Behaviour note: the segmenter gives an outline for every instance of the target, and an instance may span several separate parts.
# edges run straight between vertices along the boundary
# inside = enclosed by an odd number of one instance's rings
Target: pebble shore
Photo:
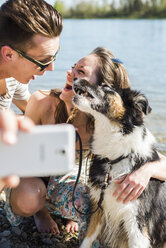
[[[33,218],[34,217],[25,218],[22,224],[21,224],[17,227],[12,227],[9,223],[6,217],[4,209],[4,202],[0,200],[0,248],[50,248],[48,247],[55,248],[75,248],[79,247],[78,242],[78,233],[67,233],[65,230],[65,221],[63,220],[59,217],[52,216],[55,220],[60,230],[60,235],[54,234],[43,233],[39,233],[36,228]]]

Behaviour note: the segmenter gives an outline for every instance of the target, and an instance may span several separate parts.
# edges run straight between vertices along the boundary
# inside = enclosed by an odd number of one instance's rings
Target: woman
[[[51,90],[50,94],[39,91],[33,94],[28,104],[25,115],[29,116],[37,124],[44,124],[65,123],[73,108],[72,99],[74,95],[72,88],[73,78],[83,78],[93,83],[104,82],[113,85],[114,87],[129,88],[129,82],[128,76],[123,66],[116,60],[111,60],[115,57],[106,49],[98,47],[92,53],[78,61],[67,73],[66,83],[63,90]],[[16,189],[12,189],[10,197],[10,204],[6,204],[9,221],[13,218],[15,223],[19,216],[29,216],[34,215],[38,230],[45,231],[60,232],[57,226],[50,216],[45,206],[46,195],[54,207],[53,212],[62,216],[79,222],[82,231],[84,231],[86,226],[86,219],[85,215],[81,215],[73,209],[71,198],[73,187],[78,169],[78,162],[76,158],[76,164],[73,172],[62,177],[51,177],[48,182],[40,178],[22,178],[20,184]],[[165,157],[161,156],[160,162],[148,163],[138,170],[127,176],[115,182],[120,184],[114,194],[118,201],[128,202],[135,199],[143,192],[151,177],[163,180],[166,180],[166,161]],[[77,188],[75,200],[75,205],[83,212],[87,211],[89,199],[86,193],[86,167],[88,150],[88,142],[93,131],[93,120],[83,112],[79,111],[74,119],[73,125],[77,128],[82,140],[84,154],[83,167],[81,179]],[[78,228],[74,222],[68,222],[67,230],[75,231]],[[80,147],[76,142],[76,150]],[[12,216],[13,212],[17,215]],[[76,152],[76,157],[78,153]]]

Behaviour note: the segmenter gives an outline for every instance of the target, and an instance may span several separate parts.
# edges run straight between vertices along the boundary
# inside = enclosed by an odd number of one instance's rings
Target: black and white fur
[[[149,113],[151,109],[145,96],[139,92],[128,89],[115,89],[106,84],[96,85],[82,79],[77,79],[74,83],[73,88],[76,94],[73,99],[74,105],[82,111],[88,113],[94,117],[94,131],[91,142],[91,151],[95,155],[90,167],[89,184],[92,210],[96,209],[101,193],[101,185],[103,184],[107,170],[109,169],[109,174],[110,182],[104,193],[104,198],[102,204],[102,209],[100,208],[93,214],[91,214],[85,238],[81,244],[81,248],[90,248],[95,240],[99,239],[103,248],[166,248],[166,183],[152,178],[145,190],[137,200],[125,204],[118,202],[112,195],[116,187],[113,180],[123,175],[130,173],[149,161],[160,160],[154,146],[155,140],[153,136],[144,125],[144,115]],[[111,165],[107,162],[121,157],[125,157],[118,162]]]

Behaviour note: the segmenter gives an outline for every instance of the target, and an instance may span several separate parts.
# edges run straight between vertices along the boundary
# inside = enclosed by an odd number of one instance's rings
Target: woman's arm
[[[159,154],[160,159],[161,160],[148,163],[147,163],[141,167],[137,170],[123,178],[113,181],[118,184],[120,184],[119,185],[113,194],[114,197],[117,198],[117,201],[123,201],[123,203],[128,203],[126,202],[132,201],[138,198],[146,187],[151,177],[161,180],[166,180],[166,157],[161,154]]]
[[[17,100],[13,99],[12,101],[17,107],[18,108],[24,113],[25,113],[25,110],[28,102],[28,98],[27,100]]]

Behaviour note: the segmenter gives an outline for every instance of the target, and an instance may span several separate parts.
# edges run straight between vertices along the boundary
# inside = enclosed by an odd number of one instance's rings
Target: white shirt
[[[0,109],[3,110],[9,109],[11,105],[12,101],[12,99],[19,100],[28,100],[30,96],[30,93],[28,89],[28,84],[23,84],[19,83],[16,79],[12,78],[8,78],[4,80],[6,80],[7,92],[7,94],[5,95],[0,95]]]

